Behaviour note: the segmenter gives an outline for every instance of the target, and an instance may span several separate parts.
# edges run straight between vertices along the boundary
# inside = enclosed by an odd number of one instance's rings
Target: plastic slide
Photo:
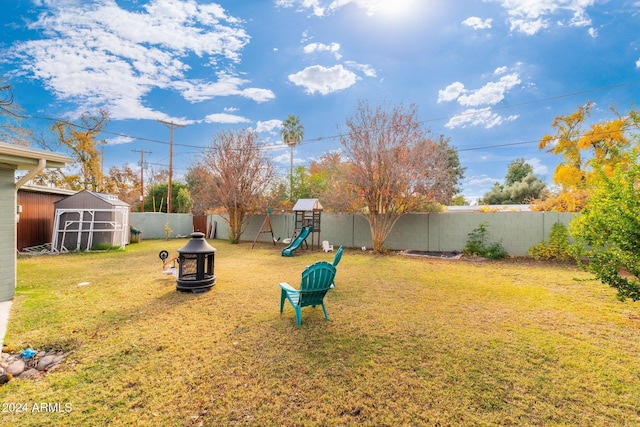
[[[312,227],[302,227],[298,235],[287,247],[282,250],[282,256],[287,256],[291,257],[293,254],[307,238],[311,231]]]

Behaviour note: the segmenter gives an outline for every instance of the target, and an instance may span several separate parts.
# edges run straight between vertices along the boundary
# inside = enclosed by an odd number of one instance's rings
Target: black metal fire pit
[[[214,256],[216,249],[209,245],[205,239],[205,235],[200,232],[195,232],[191,234],[191,238],[185,246],[179,249],[178,266],[177,290],[184,291],[191,291],[195,293],[200,293],[209,290],[216,282],[216,278],[214,274]]]

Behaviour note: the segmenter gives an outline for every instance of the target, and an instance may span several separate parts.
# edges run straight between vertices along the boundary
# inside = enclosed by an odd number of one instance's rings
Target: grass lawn
[[[492,262],[429,259],[346,251],[338,268],[336,287],[325,299],[330,321],[325,321],[320,307],[303,309],[302,326],[296,328],[294,311],[288,303],[280,316],[278,283],[285,280],[297,288],[303,267],[318,260],[332,260],[333,254],[306,251],[289,258],[279,256],[283,246],[240,244],[210,241],[218,250],[215,259],[216,286],[200,296],[176,291],[174,278],[161,275],[160,249],[167,249],[172,256],[187,240],[160,240],[131,245],[121,252],[30,257],[18,259],[18,286],[5,341],[19,351],[26,347],[73,351],[57,369],[36,380],[14,380],[0,388],[0,400],[6,412],[8,404],[26,403],[29,411],[1,413],[2,425],[39,426],[101,426],[326,425],[555,426],[640,425],[640,303],[617,301],[614,289],[588,279],[589,275],[570,265],[514,260]],[[33,403],[60,403],[71,412],[51,413],[32,411]]]

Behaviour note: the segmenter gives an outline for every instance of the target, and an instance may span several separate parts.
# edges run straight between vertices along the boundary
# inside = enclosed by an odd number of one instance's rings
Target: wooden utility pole
[[[139,152],[141,155],[140,165],[141,177],[141,193],[140,197],[141,207],[141,212],[144,212],[144,167],[145,169],[144,162],[144,154],[146,153],[150,154],[153,153],[149,151],[139,150],[132,149],[133,152]]]
[[[172,207],[172,182],[173,146],[173,131],[174,127],[178,127],[183,128],[187,126],[181,125],[171,122],[165,121],[158,119],[157,122],[167,125],[170,129],[170,145],[169,168],[168,188],[167,207],[167,213],[171,213]]]

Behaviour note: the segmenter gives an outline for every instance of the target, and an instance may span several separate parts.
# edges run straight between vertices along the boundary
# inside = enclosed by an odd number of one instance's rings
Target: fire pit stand
[[[178,250],[179,255],[178,260],[178,273],[176,289],[180,291],[190,291],[194,293],[201,293],[207,291],[216,284],[216,277],[214,273],[214,256],[216,249],[209,245],[205,238],[204,233],[198,232],[193,232],[187,244]]]

